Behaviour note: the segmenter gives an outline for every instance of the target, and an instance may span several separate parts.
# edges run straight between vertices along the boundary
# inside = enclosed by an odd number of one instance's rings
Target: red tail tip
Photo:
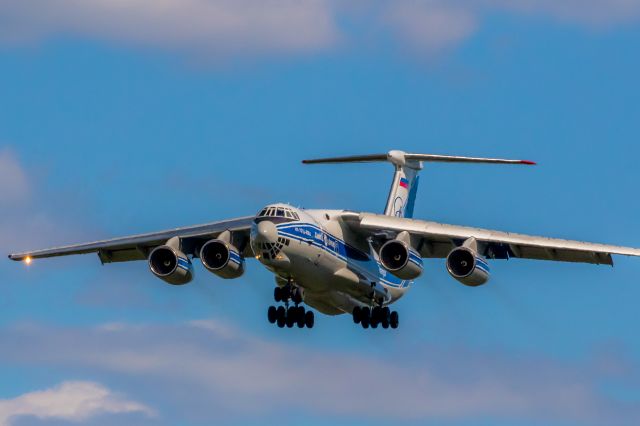
[[[537,163],[532,161],[525,160],[521,160],[520,162],[521,164],[530,165],[537,165]]]

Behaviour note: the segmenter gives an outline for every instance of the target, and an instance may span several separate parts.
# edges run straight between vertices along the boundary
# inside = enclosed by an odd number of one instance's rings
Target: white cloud
[[[76,35],[104,40],[121,42],[161,49],[240,55],[259,52],[288,52],[313,51],[325,48],[335,43],[337,36],[334,19],[328,0],[91,0],[23,0],[19,2],[0,1],[0,29],[0,39],[4,38],[5,42],[36,39],[53,36]]]
[[[214,320],[205,320],[177,326],[106,325],[90,329],[64,329],[45,327],[21,327],[0,330],[0,341],[15,342],[0,353],[0,360],[5,363],[31,364],[107,372],[113,377],[124,376],[129,384],[137,379],[147,388],[161,389],[161,395],[175,410],[202,418],[217,419],[222,416],[236,419],[276,414],[289,408],[291,401],[281,395],[294,397],[296,410],[312,415],[403,420],[462,420],[480,417],[505,420],[524,419],[529,421],[599,423],[606,420],[619,424],[631,424],[640,414],[638,407],[615,400],[599,389],[603,380],[612,383],[609,374],[590,364],[558,362],[541,356],[519,356],[506,353],[485,353],[463,348],[449,349],[400,347],[383,355],[350,353],[267,341]],[[372,399],[385,398],[387,403],[377,404],[372,412]],[[196,411],[184,410],[184,405],[201,407]]]
[[[640,18],[640,0],[386,0],[372,1],[350,0],[55,0],[0,0],[0,42],[9,43],[30,42],[57,37],[74,36],[190,54],[209,60],[260,55],[297,54],[315,52],[335,48],[342,39],[357,38],[353,28],[392,37],[419,52],[433,52],[452,47],[472,36],[482,25],[485,17],[496,13],[534,17],[590,28],[605,28],[637,22]],[[358,26],[342,25],[352,20],[359,21]]]
[[[640,0],[634,0],[506,0],[477,0],[478,5],[486,4],[490,7],[510,11],[522,14],[533,15],[550,18],[562,22],[566,22],[589,27],[603,27],[633,22],[637,22],[640,17]]]
[[[30,192],[30,185],[26,174],[14,153],[6,147],[0,150],[0,205],[5,207],[28,199]]]
[[[12,252],[36,248],[43,245],[50,246],[71,241],[78,238],[86,238],[79,225],[78,215],[74,215],[70,206],[77,200],[71,200],[57,195],[59,191],[46,192],[46,183],[41,182],[33,173],[33,167],[28,169],[29,174],[13,149],[9,146],[0,147],[0,255],[5,255]],[[66,209],[60,210],[60,205],[65,205]]]
[[[397,35],[412,47],[424,51],[431,52],[456,45],[474,33],[478,25],[477,18],[474,13],[467,8],[453,5],[446,3],[428,2],[417,0],[400,0],[391,4],[386,14],[388,22]]]
[[[127,399],[120,395],[114,393],[98,383],[81,381],[69,381],[49,389],[27,393],[12,399],[0,400],[0,426],[7,426],[20,417],[29,416],[41,419],[51,419],[75,422],[81,422],[98,415],[109,414],[140,413],[147,416],[154,416],[155,412],[147,406]]]
[[[612,27],[616,25],[633,23],[640,21],[640,0],[394,0],[385,2],[386,6],[382,13],[382,20],[389,23],[393,31],[405,44],[422,51],[431,52],[454,46],[470,37],[480,28],[484,17],[496,13],[506,13],[518,16],[532,16],[553,21],[567,23],[591,29]]]

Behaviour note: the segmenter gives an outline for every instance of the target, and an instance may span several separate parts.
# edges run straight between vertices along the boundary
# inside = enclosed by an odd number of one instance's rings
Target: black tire
[[[361,320],[361,308],[358,306],[354,307],[352,314],[353,320],[353,321],[355,324],[359,324]]]
[[[286,312],[284,307],[281,306],[277,308],[277,326],[282,329],[285,325],[286,321]]]
[[[276,303],[277,303],[283,300],[281,298],[282,291],[281,293],[281,288],[276,286],[274,289],[274,299]]]
[[[361,315],[360,322],[363,328],[365,329],[369,328],[371,317],[371,313],[369,308],[365,307],[361,309]]]
[[[310,329],[313,328],[315,320],[313,311],[307,311],[305,314],[304,319],[305,317],[305,326]]]
[[[276,307],[274,306],[269,306],[268,311],[268,319],[269,323],[274,324],[277,320],[278,316]]]
[[[299,288],[295,288],[292,294],[292,299],[294,302],[294,303],[298,304],[302,303],[302,293],[300,289]]]
[[[361,325],[363,328],[364,329],[368,329],[369,327],[369,321],[368,317],[363,317],[361,320]]]
[[[296,308],[294,307],[290,307],[292,308],[287,309],[286,316],[286,324],[287,328],[292,328],[296,321]]]
[[[381,320],[382,314],[382,310],[379,306],[375,306],[372,310],[372,319],[374,319],[379,322]]]
[[[368,326],[369,322],[370,324],[371,316],[371,310],[367,307],[363,307],[362,309],[361,307],[360,317],[360,321],[361,323],[366,322]]]
[[[381,319],[381,323],[382,327],[386,329],[389,327],[390,323],[390,310],[388,307],[384,307],[383,309],[382,307]]]
[[[297,324],[298,328],[303,328],[305,325],[305,317],[306,313],[304,307],[301,306],[297,308],[298,312],[297,313]]]
[[[286,287],[282,287],[280,293],[281,301],[283,302],[287,301],[290,297],[291,296],[290,292],[290,288],[288,286]]]
[[[399,316],[397,311],[392,311],[390,315],[390,325],[392,329],[396,329],[399,325]]]
[[[377,306],[372,309],[371,315],[371,319],[370,321],[372,328],[376,328],[380,323],[382,318],[382,312],[381,307]]]

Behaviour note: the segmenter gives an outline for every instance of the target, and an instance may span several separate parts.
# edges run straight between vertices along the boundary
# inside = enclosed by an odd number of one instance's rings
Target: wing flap
[[[640,256],[640,249],[634,248],[534,236],[476,228],[444,224],[433,222],[371,214],[359,214],[355,220],[355,215],[351,214],[344,217],[351,227],[371,233],[408,231],[417,242],[417,246],[423,257],[446,257],[450,250],[459,245],[465,240],[472,237],[479,242],[485,256],[489,258],[502,259],[513,257],[520,258],[613,265],[612,255]]]

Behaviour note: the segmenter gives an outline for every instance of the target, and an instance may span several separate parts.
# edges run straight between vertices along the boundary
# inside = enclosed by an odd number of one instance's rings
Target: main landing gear
[[[313,311],[306,311],[304,307],[299,305],[302,303],[302,295],[299,289],[290,285],[283,287],[276,287],[274,290],[274,300],[277,302],[284,302],[284,306],[270,306],[268,309],[268,319],[270,323],[275,324],[280,328],[286,327],[291,328],[295,325],[299,328],[313,328],[315,320]],[[294,302],[294,306],[289,306],[290,301]]]
[[[358,307],[358,306],[353,309],[352,317],[355,324],[361,324],[362,327],[366,329],[370,327],[373,328],[377,328],[379,324],[386,329],[390,327],[393,329],[397,328],[399,324],[399,316],[397,311],[392,311],[387,307],[376,306],[372,308],[366,307]]]

